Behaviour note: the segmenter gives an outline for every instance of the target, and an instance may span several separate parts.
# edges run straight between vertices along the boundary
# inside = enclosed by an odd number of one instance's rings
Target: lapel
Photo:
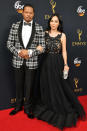
[[[23,20],[22,20],[19,25],[18,31],[18,35],[20,43],[23,47],[24,48],[25,48],[22,40],[22,30]]]
[[[26,48],[27,50],[31,45],[32,41],[34,37],[35,31],[35,22],[33,22],[32,27],[32,31],[31,36]]]

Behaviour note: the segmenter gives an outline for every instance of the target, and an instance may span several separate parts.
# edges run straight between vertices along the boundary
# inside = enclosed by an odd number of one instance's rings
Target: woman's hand
[[[43,48],[40,44],[39,47],[38,45],[36,49],[40,51],[41,53],[43,50]]]
[[[64,66],[64,70],[65,70],[69,71],[69,67],[70,66],[66,65]]]

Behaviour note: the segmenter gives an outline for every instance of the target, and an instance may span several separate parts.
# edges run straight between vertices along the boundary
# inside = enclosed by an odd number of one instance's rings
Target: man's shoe
[[[28,117],[28,118],[33,119],[34,117],[33,113],[32,115],[32,110],[30,109],[24,109],[24,113],[26,113]]]
[[[22,110],[22,108],[16,108],[12,110],[9,114],[10,115],[14,115],[18,113],[18,112]]]
[[[27,114],[28,118],[32,119],[35,118],[33,114],[31,113],[29,113]]]
[[[27,114],[31,113],[30,110],[26,109],[24,109],[24,113]]]

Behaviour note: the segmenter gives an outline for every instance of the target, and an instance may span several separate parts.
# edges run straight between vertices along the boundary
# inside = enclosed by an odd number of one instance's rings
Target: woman
[[[46,47],[44,55],[44,59],[43,59],[41,68],[40,77],[40,84],[41,98],[36,105],[35,109],[34,110],[34,115],[39,119],[48,122],[48,123],[61,129],[62,129],[65,127],[70,127],[75,126],[78,119],[79,118],[81,118],[83,121],[85,118],[85,112],[83,108],[79,102],[73,91],[72,85],[70,84],[69,75],[67,79],[64,79],[63,75],[63,71],[69,71],[69,67],[67,63],[67,59],[66,42],[66,36],[63,32],[62,23],[58,14],[53,14],[50,18],[48,22],[48,29],[45,34],[45,39]],[[37,49],[41,51],[42,51],[42,47],[38,47]]]

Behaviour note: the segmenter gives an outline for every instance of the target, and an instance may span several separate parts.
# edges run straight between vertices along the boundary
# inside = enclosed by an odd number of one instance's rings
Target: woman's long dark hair
[[[59,25],[57,30],[60,32],[63,32],[63,22],[60,17],[59,14],[55,13],[56,14],[52,14],[48,21],[48,24],[47,31],[50,31],[51,30],[50,23],[53,17],[56,16],[57,16],[59,21]]]

